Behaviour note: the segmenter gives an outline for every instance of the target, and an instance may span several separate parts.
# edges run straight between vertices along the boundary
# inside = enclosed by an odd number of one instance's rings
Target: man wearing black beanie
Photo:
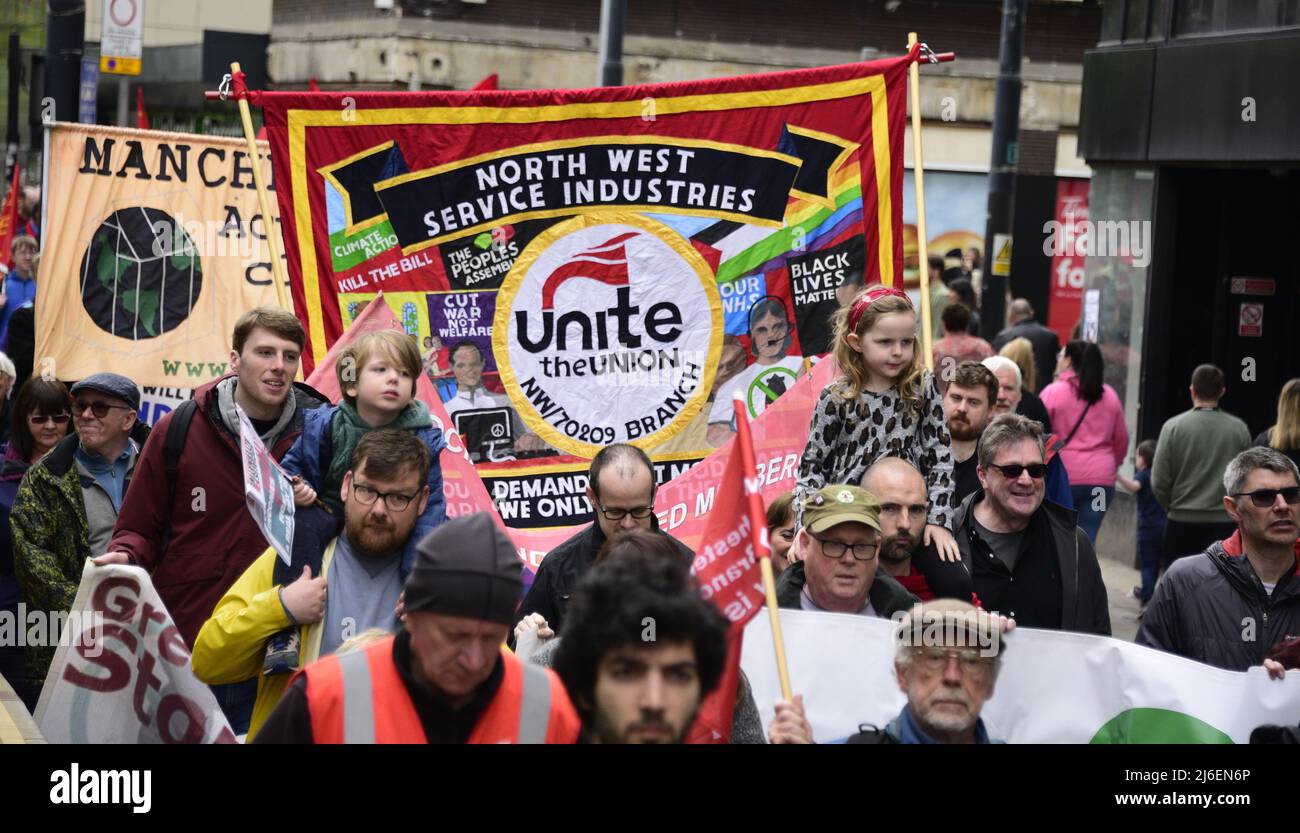
[[[486,512],[446,521],[418,545],[418,559],[404,587],[404,628],[399,633],[356,650],[327,657],[302,670],[256,737],[256,743],[573,743],[577,738],[580,722],[557,675],[521,661],[503,647],[522,593],[521,566],[515,547]]]

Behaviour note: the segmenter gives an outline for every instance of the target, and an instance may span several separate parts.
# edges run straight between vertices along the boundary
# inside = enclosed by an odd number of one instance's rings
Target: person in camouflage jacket
[[[109,499],[103,487],[86,467],[78,452],[82,445],[78,434],[70,434],[43,458],[31,466],[19,485],[10,516],[13,537],[14,567],[28,615],[37,611],[49,614],[71,611],[86,560],[91,556],[91,523],[87,513],[87,491],[102,493],[101,503]],[[54,645],[36,646],[29,644],[26,648],[25,670],[28,683],[38,689],[42,686],[55,652]],[[139,445],[130,440],[122,455],[126,470],[122,493],[128,489]],[[145,432],[136,430],[135,434],[143,439]]]

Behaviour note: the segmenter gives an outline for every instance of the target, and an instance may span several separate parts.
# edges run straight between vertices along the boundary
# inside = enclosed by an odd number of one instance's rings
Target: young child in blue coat
[[[275,583],[283,587],[293,582],[310,566],[312,576],[319,576],[323,551],[328,542],[341,532],[343,521],[342,483],[358,443],[367,432],[381,428],[409,430],[428,445],[432,458],[428,479],[429,498],[402,555],[401,574],[404,579],[416,559],[415,545],[447,518],[439,456],[446,444],[441,430],[433,425],[427,406],[415,399],[416,384],[424,365],[414,339],[397,330],[381,330],[361,336],[338,358],[337,371],[342,400],[338,405],[307,411],[302,433],[280,463],[283,470],[293,478],[296,508],[292,564],[275,560]],[[264,672],[269,675],[296,671],[300,652],[297,628],[286,628],[269,639]]]

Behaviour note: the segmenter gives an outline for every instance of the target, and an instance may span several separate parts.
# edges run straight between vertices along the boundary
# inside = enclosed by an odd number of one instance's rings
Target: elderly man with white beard
[[[908,704],[884,729],[868,728],[846,739],[848,744],[989,744],[1001,742],[990,738],[979,713],[993,693],[1005,644],[1003,629],[1011,625],[965,602],[943,599],[916,606],[903,618],[896,635],[895,676]]]

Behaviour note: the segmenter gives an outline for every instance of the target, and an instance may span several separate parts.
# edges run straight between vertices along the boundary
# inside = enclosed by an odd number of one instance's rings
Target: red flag
[[[319,86],[315,77],[310,77],[308,84],[308,91],[313,92],[319,92]]]
[[[497,72],[482,79],[482,80],[469,89],[472,91],[493,91],[499,89]]]
[[[150,128],[148,115],[144,103],[142,86],[137,86],[136,90],[137,94],[136,108],[137,110],[137,128],[146,130]]]
[[[544,282],[542,294],[542,310],[553,309],[555,294],[563,283],[573,278],[587,278],[612,286],[629,286],[628,263],[624,244],[626,240],[637,236],[639,232],[630,232],[616,236],[595,247],[576,254],[569,261],[552,272]]]
[[[708,525],[692,568],[704,595],[713,602],[731,623],[728,635],[728,657],[723,677],[717,689],[704,699],[687,739],[687,743],[728,743],[730,737],[739,677],[743,631],[747,623],[763,609],[766,598],[759,558],[771,556],[747,413],[743,403],[738,399],[733,403],[737,430],[736,442],[720,483]]]
[[[19,218],[18,214],[19,202],[21,197],[20,174],[19,165],[15,162],[11,186],[0,211],[0,262],[4,263],[7,269],[11,269],[13,264],[12,257],[12,241],[18,233]]]

